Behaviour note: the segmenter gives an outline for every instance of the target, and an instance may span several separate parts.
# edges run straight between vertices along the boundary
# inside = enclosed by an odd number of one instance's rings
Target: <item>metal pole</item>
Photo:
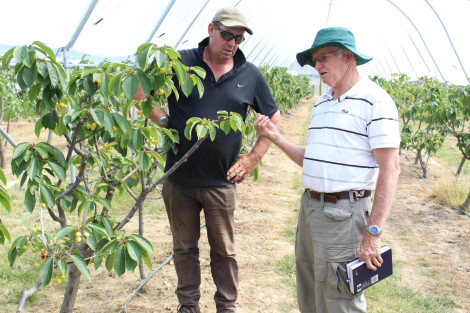
[[[17,144],[16,143],[12,137],[0,126],[0,132],[8,141],[13,147],[16,147]]]
[[[428,71],[428,72],[432,72],[431,71],[429,67],[423,57],[420,51],[416,45],[414,41],[411,37],[410,34],[407,33],[416,50],[420,56],[422,60]]]
[[[401,8],[394,4],[391,0],[386,0],[390,3],[402,13],[409,21],[413,26],[417,32],[423,42],[435,65],[441,77],[444,81],[446,81],[439,67],[434,59],[434,58],[427,45],[419,30],[413,22],[406,14]]]
[[[179,40],[176,43],[174,48],[176,49],[184,37],[192,26],[196,20],[200,15],[209,2],[209,0],[207,0],[203,7],[200,10],[193,20],[191,22],[183,33]]]
[[[468,82],[470,82],[470,78],[467,74],[464,67],[463,66],[459,56],[455,48],[448,32],[444,24],[436,10],[433,7],[429,2],[428,0],[425,0],[426,2],[431,8],[439,20],[441,24],[444,29],[447,36],[451,45],[458,60],[464,74]]]
[[[410,60],[403,46],[402,45],[402,49],[412,69],[416,77],[418,78],[418,76],[411,61]]]
[[[153,30],[149,36],[147,40],[147,42],[151,42],[149,41],[154,37],[155,33],[156,33],[166,17],[174,4],[176,0],[172,0],[168,5],[167,7],[161,16]]]
[[[80,23],[72,37],[70,41],[63,49],[66,50],[70,49],[74,44],[78,38],[86,23],[91,15],[98,2],[98,0],[92,0],[89,7],[87,11],[83,17]]]

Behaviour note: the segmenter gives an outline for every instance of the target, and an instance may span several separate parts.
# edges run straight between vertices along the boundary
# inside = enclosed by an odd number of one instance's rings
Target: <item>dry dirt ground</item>
[[[401,156],[401,173],[392,211],[383,236],[383,241],[392,247],[401,284],[429,296],[448,296],[454,299],[458,308],[452,312],[459,313],[470,312],[470,219],[454,210],[437,205],[430,196],[430,185],[419,179],[410,168],[408,160]],[[276,147],[272,146],[264,158],[259,180],[255,182],[250,178],[237,186],[236,240],[240,272],[240,288],[237,313],[269,312],[278,313],[297,313],[294,291],[285,283],[285,276],[276,270],[276,262],[287,256],[293,256],[294,244],[285,235],[286,227],[292,219],[300,196],[298,186],[301,170]],[[92,272],[92,280],[82,279],[74,312],[118,312],[140,284],[138,271],[117,277],[104,271]],[[155,313],[176,312],[177,302],[174,292],[177,279],[171,261],[157,272],[130,301],[123,312]],[[145,234],[152,241],[155,251],[152,261],[154,270],[171,255],[171,238],[164,210],[147,210],[154,205],[158,205],[158,199],[146,204],[145,229]],[[202,274],[201,303],[202,312],[216,312],[213,299],[214,288],[210,272],[207,238],[203,227],[200,244]],[[283,116],[281,132],[294,143],[302,143],[302,127],[310,112],[312,102],[304,102],[290,114]],[[42,289],[41,312],[58,312],[62,300],[63,286],[51,286]],[[24,312],[39,312],[37,303],[27,303]],[[134,221],[130,228],[136,227]]]

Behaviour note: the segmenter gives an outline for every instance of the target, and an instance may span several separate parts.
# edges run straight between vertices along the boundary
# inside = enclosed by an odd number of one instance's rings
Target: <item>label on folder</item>
[[[356,294],[364,290],[374,284],[393,274],[392,261],[392,249],[385,245],[381,249],[381,255],[383,260],[382,267],[377,267],[376,271],[369,270],[363,261],[359,261],[358,258],[352,261],[347,263],[347,271],[350,290],[351,294]]]

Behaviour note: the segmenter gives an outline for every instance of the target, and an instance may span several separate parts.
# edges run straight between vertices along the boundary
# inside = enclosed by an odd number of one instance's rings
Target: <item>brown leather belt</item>
[[[345,191],[334,193],[327,193],[315,192],[317,191],[306,189],[308,190],[306,190],[311,198],[317,200],[321,201],[321,196],[323,195],[325,203],[326,202],[335,203],[339,200],[348,199],[349,201],[350,197],[350,192],[354,193],[353,194],[353,198],[356,199],[369,197],[371,194],[371,190],[353,191]]]

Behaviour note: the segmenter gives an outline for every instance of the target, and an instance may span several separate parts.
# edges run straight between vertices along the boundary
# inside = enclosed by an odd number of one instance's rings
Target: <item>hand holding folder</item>
[[[381,256],[383,260],[382,266],[377,268],[376,272],[368,269],[365,263],[357,258],[352,261],[347,263],[347,271],[350,290],[351,294],[356,294],[364,290],[374,284],[393,274],[392,261],[392,251],[390,247],[384,245],[381,249]]]

